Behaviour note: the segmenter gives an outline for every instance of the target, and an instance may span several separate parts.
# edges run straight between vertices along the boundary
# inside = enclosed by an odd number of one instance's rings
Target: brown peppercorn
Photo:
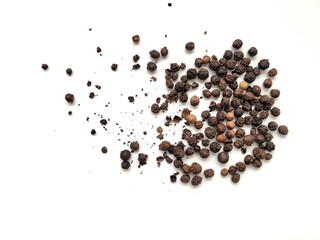
[[[195,123],[197,120],[196,116],[194,114],[190,114],[186,116],[185,119],[188,123]]]
[[[189,156],[193,155],[195,153],[195,149],[194,148],[190,146],[191,147],[187,147],[185,151],[186,155]]]
[[[278,128],[278,132],[282,135],[287,135],[289,131],[287,126],[283,125],[280,125]]]
[[[245,130],[241,128],[238,128],[236,131],[236,137],[241,138],[243,138],[245,135]]]
[[[183,164],[181,167],[181,171],[186,174],[190,173],[191,171],[191,166],[187,164]]]
[[[226,120],[230,121],[234,119],[234,113],[233,112],[230,112],[226,113],[226,117],[225,115]]]
[[[265,142],[265,139],[264,135],[260,134],[262,133],[257,133],[254,137],[255,142],[258,144]]]
[[[194,124],[195,128],[197,129],[201,129],[203,126],[203,122],[201,120],[197,120]]]
[[[151,71],[155,71],[157,68],[157,66],[155,62],[148,62],[147,66],[147,70]]]
[[[190,104],[193,106],[198,106],[200,101],[199,97],[195,95],[191,97],[190,100]]]
[[[68,103],[72,104],[74,101],[74,95],[70,93],[68,93],[65,95],[65,99]]]
[[[166,151],[168,151],[170,149],[171,145],[172,144],[168,141],[165,140],[163,141],[159,144],[159,150]]]
[[[227,121],[226,123],[226,127],[229,129],[234,129],[235,127],[235,123],[232,121]]]
[[[253,137],[250,133],[249,135],[245,135],[243,138],[244,145],[245,143],[247,146],[251,146],[254,142],[255,138],[254,140],[254,135]]]
[[[138,157],[139,165],[142,166],[146,164],[147,164],[148,155],[143,153],[139,153]]]
[[[49,64],[42,64],[41,67],[43,70],[47,70],[49,66],[47,65]]]
[[[106,146],[104,146],[101,148],[101,152],[104,154],[108,152],[108,150]]]
[[[179,159],[183,158],[185,155],[185,153],[184,148],[180,147],[175,147],[173,153],[174,156]]]
[[[277,107],[273,107],[270,111],[270,112],[273,116],[278,117],[279,116],[281,112],[279,108]]]
[[[137,53],[136,55],[133,56],[133,60],[135,63],[139,61],[140,57]]]
[[[225,142],[223,149],[224,152],[231,152],[233,149],[233,144],[231,143],[227,143]]]
[[[162,47],[164,48],[161,48],[160,52],[162,57],[164,57],[168,55],[168,51],[167,47]]]
[[[190,176],[186,174],[185,174],[180,177],[180,181],[184,183],[188,183],[190,180]]]
[[[134,43],[138,43],[140,40],[140,39],[139,35],[134,35],[132,38],[132,39]]]
[[[227,176],[229,172],[228,169],[224,168],[222,170],[221,168],[220,174],[223,176]]]
[[[277,69],[275,68],[273,68],[268,71],[268,76],[271,77],[275,77],[277,74]]]
[[[129,150],[125,149],[126,150],[122,150],[120,153],[120,158],[124,161],[128,161],[131,157],[131,152]]]
[[[139,142],[135,141],[134,141],[130,143],[130,147],[132,151],[138,151],[140,146],[139,147]]]
[[[241,61],[244,57],[244,53],[241,51],[237,50],[235,51],[234,52],[234,56],[233,56],[236,61]]]
[[[205,178],[210,178],[214,176],[214,170],[211,168],[207,169],[204,171]]]
[[[229,154],[226,152],[220,152],[218,155],[218,161],[223,164],[227,163],[229,160]]]
[[[232,175],[231,179],[233,183],[238,183],[240,180],[240,174],[238,173],[234,173],[236,174]]]
[[[272,158],[272,154],[270,153],[266,153],[265,160],[271,160]]]
[[[257,55],[258,52],[257,49],[258,48],[252,47],[250,48],[249,48],[248,52],[249,56],[253,57]]]
[[[202,92],[202,96],[205,98],[209,98],[213,95],[211,95],[211,91],[207,89],[204,89]]]
[[[202,167],[199,163],[195,162],[194,161],[191,165],[191,167],[190,171],[194,174],[196,175],[202,172]]]
[[[235,166],[231,165],[228,170],[228,171],[230,175],[234,175],[235,174],[237,170]]]
[[[181,168],[183,165],[184,164],[182,160],[181,159],[177,159],[173,161],[173,164],[175,168]]]
[[[253,156],[257,159],[261,160],[265,158],[265,156],[266,152],[261,148],[256,147],[256,148],[253,149]]]
[[[216,140],[221,143],[223,143],[226,139],[225,135],[224,134],[220,134],[216,136]]]
[[[244,144],[243,141],[242,141],[238,139],[236,140],[235,140],[233,144],[234,144],[235,147],[241,149],[239,148],[243,148]]]
[[[210,115],[210,111],[206,110],[205,110],[201,113],[201,117],[204,119],[208,119],[209,118],[211,114]]]
[[[249,87],[249,83],[245,81],[242,81],[242,83],[241,81],[239,85],[240,89],[245,90]]]
[[[247,57],[244,57],[241,61],[240,63],[245,66],[249,66],[251,62],[251,58]]]
[[[249,165],[249,164],[253,163],[254,159],[255,158],[251,155],[246,155],[244,159],[244,163],[247,165]]]
[[[242,162],[237,162],[235,165],[236,169],[240,172],[244,172],[246,169],[246,165]]]
[[[210,145],[210,140],[208,139],[203,139],[201,142],[202,145],[206,147]]]
[[[118,65],[114,63],[111,65],[111,69],[114,71],[116,71],[118,66]]]
[[[160,53],[156,50],[151,50],[149,53],[151,58],[158,59],[160,57]]]
[[[216,132],[215,128],[211,127],[206,127],[204,131],[204,133],[207,138],[212,139],[216,136]]]
[[[235,134],[235,131],[233,130],[227,130],[225,135],[226,135],[227,138],[230,139],[234,138]]]
[[[193,50],[195,47],[195,46],[194,42],[189,42],[185,44],[185,49],[189,51]]]
[[[254,159],[252,163],[253,166],[257,168],[260,168],[262,166],[262,162],[260,160],[256,159]]]
[[[226,126],[222,123],[218,123],[215,128],[216,128],[216,130],[218,134],[222,134],[222,133],[226,132]]]
[[[269,79],[265,79],[263,82],[263,86],[266,88],[271,88],[273,83],[271,79],[267,78]]]
[[[201,158],[205,158],[204,159],[209,157],[210,156],[210,152],[209,149],[205,148],[201,148],[199,152]]]
[[[280,95],[280,90],[276,89],[272,89],[270,92],[271,97],[276,98],[278,98]]]
[[[151,112],[154,113],[159,113],[160,109],[160,108],[159,104],[155,103],[151,105]]]
[[[195,66],[199,68],[203,66],[201,65],[205,64],[203,63],[203,59],[201,58],[196,58],[194,64]]]
[[[202,59],[204,64],[208,64],[209,63],[211,59],[210,56],[206,55],[205,56],[204,55]]]
[[[202,177],[200,176],[194,176],[191,181],[191,184],[194,186],[199,186],[197,185],[201,184],[202,180]]]

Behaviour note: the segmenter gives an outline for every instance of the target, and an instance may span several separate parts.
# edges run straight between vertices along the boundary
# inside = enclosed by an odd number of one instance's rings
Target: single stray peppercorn
[[[259,61],[258,65],[259,69],[263,70],[267,70],[265,69],[269,68],[269,64],[270,66],[269,61],[268,59],[263,59]]]
[[[227,176],[229,172],[228,169],[224,168],[222,170],[221,168],[220,174],[223,176]]]
[[[65,100],[69,103],[73,103],[74,99],[74,95],[70,93],[69,93],[65,95]]]
[[[204,174],[206,178],[210,178],[214,176],[214,170],[211,168],[207,169],[204,171]]]
[[[243,44],[242,40],[238,39],[234,40],[234,42],[232,44],[233,48],[238,49],[240,49],[241,48]]]
[[[188,42],[187,44],[186,42],[185,49],[189,51],[190,51],[194,49],[195,47],[195,46],[194,42]]]
[[[287,126],[283,125],[280,125],[278,128],[278,132],[282,135],[287,135],[289,131]]]
[[[140,40],[140,39],[139,35],[134,35],[132,38],[132,39],[134,43],[138,43]]]
[[[66,71],[66,72],[69,76],[72,75],[73,72],[71,68],[67,68]]]
[[[46,64],[42,64],[41,68],[44,70],[47,70],[49,66]]]
[[[258,52],[257,48],[253,47],[251,47],[248,51],[249,56],[253,57],[256,56]]]
[[[103,146],[101,149],[101,152],[105,154],[105,152],[106,154],[108,150],[107,147]]]
[[[118,65],[114,63],[111,65],[111,69],[114,71],[116,71],[118,66]]]
[[[158,59],[160,57],[160,53],[156,50],[153,50],[149,52],[150,56],[155,59]]]

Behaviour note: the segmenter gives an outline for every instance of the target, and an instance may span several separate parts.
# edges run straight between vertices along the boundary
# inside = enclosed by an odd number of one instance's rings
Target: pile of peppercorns
[[[184,104],[181,115],[173,118],[166,116],[165,126],[169,126],[171,122],[185,121],[182,132],[181,140],[176,144],[164,139],[162,126],[157,128],[158,138],[163,141],[159,144],[159,150],[163,151],[163,155],[155,158],[159,167],[164,160],[179,170],[170,176],[171,182],[176,182],[180,170],[181,174],[180,181],[184,183],[191,182],[194,187],[202,183],[202,167],[199,162],[187,163],[188,157],[198,153],[201,159],[206,159],[215,154],[218,162],[223,166],[229,162],[229,153],[235,149],[239,149],[245,155],[242,161],[228,167],[223,167],[219,173],[223,176],[231,175],[231,181],[237,184],[240,180],[240,173],[244,172],[249,165],[260,169],[264,160],[269,161],[272,157],[271,152],[275,150],[275,145],[273,141],[273,132],[277,131],[282,135],[288,135],[288,127],[280,124],[273,120],[268,121],[269,116],[278,117],[281,112],[279,108],[274,106],[276,98],[280,97],[280,90],[272,89],[273,79],[277,74],[277,69],[273,68],[267,71],[267,77],[263,82],[263,89],[255,83],[256,78],[270,67],[269,59],[261,59],[256,66],[251,66],[251,61],[258,53],[257,48],[251,47],[247,52],[248,57],[240,50],[243,44],[239,38],[232,43],[233,50],[226,50],[220,60],[214,55],[195,58],[194,67],[186,69],[186,64],[171,63],[169,68],[165,70],[165,82],[168,92],[162,95],[163,103],[160,96],[150,107],[152,113],[157,114],[168,111],[169,104],[179,102]],[[129,146],[131,150],[125,149],[120,152],[121,165],[122,169],[129,169],[131,165],[131,154],[139,150],[140,146],[139,141],[132,141]],[[148,53],[154,61],[147,62],[146,70],[153,72],[157,69],[157,59],[167,56],[169,52],[166,46],[159,51],[153,49]],[[208,107],[201,112],[200,116],[196,116],[184,103],[189,103],[191,108],[197,108],[201,101],[208,101]],[[147,163],[148,155],[143,153],[138,154],[139,168]],[[203,85],[202,96],[188,95],[192,90],[200,87],[199,81]],[[132,57],[134,63],[132,70],[140,69],[139,59],[141,57],[137,54]],[[207,168],[203,172],[205,178],[211,178],[215,175],[213,168]],[[71,93],[67,93],[64,98],[68,103],[73,104],[75,96]],[[196,46],[192,41],[185,44],[186,51],[192,52]],[[140,37],[136,34],[131,40],[136,44],[140,42]],[[117,70],[118,65],[114,63],[110,66],[113,71]],[[72,69],[66,68],[66,74],[72,76]],[[107,147],[103,146],[101,150],[103,154],[108,152]],[[100,122],[104,127],[108,121],[103,118]],[[247,149],[252,146],[252,154],[247,154]],[[44,70],[48,69],[48,64],[41,64]],[[94,98],[95,94],[91,92],[88,98]],[[102,49],[98,47],[96,52],[101,53]],[[130,96],[128,101],[133,102],[134,98]],[[93,128],[90,134],[94,135],[96,133]],[[100,90],[102,86],[96,85],[96,89]],[[86,84],[91,87],[91,81]],[[70,110],[69,115],[73,114]]]
[[[201,184],[202,178],[199,174],[203,171],[201,166],[197,161],[189,165],[184,162],[185,156],[190,156],[197,153],[203,160],[216,153],[218,162],[223,165],[229,162],[229,153],[234,149],[239,149],[244,154],[248,153],[246,148],[256,144],[251,154],[247,154],[242,161],[221,170],[220,174],[224,176],[231,175],[232,182],[238,183],[240,179],[240,173],[244,172],[249,164],[259,169],[262,165],[264,160],[270,160],[272,156],[271,152],[275,150],[272,132],[278,130],[279,135],[288,135],[288,128],[284,125],[279,125],[273,120],[266,122],[270,114],[275,117],[280,116],[280,109],[274,105],[275,99],[279,97],[280,93],[279,89],[271,89],[268,94],[263,92],[262,88],[254,83],[257,77],[270,66],[268,59],[263,59],[258,62],[258,66],[254,67],[250,65],[251,59],[256,56],[258,52],[254,46],[247,51],[248,57],[240,50],[243,44],[242,40],[238,39],[231,44],[235,51],[229,50],[225,51],[222,58],[218,59],[215,55],[195,59],[194,63],[195,67],[187,69],[185,74],[179,75],[179,71],[186,68],[185,64],[170,63],[170,68],[165,70],[165,82],[169,92],[164,95],[166,105],[165,109],[158,103],[152,104],[151,111],[156,114],[162,111],[168,110],[168,103],[180,102],[184,103],[188,102],[193,107],[198,107],[201,98],[209,102],[208,109],[204,109],[198,118],[191,110],[185,107],[181,112],[181,117],[186,121],[185,125],[198,130],[203,129],[203,132],[194,133],[188,128],[183,128],[182,139],[186,142],[187,146],[181,141],[175,145],[164,139],[159,145],[159,149],[164,152],[163,157],[158,157],[159,162],[168,157],[168,153],[174,155],[173,166],[183,172],[180,181],[186,183],[191,180],[191,184],[195,186]],[[271,88],[273,83],[272,78],[277,75],[277,69],[273,68],[267,71],[268,78],[263,81],[263,87],[267,90]],[[201,97],[194,95],[189,97],[188,92],[200,86],[194,79],[199,79],[204,86]],[[214,170],[210,168],[204,171],[204,176],[208,178],[214,176]],[[192,51],[195,47],[194,42],[188,42],[185,46],[186,51]],[[170,181],[175,182],[179,171],[170,176]],[[251,128],[248,134],[243,128]],[[192,179],[190,173],[194,175]]]

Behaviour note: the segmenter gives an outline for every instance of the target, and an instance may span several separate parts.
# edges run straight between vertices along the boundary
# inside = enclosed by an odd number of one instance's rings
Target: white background
[[[319,86],[320,0],[301,1],[171,1],[173,5],[169,8],[166,1],[24,1],[0,0],[0,80],[1,84],[0,153],[0,239],[169,239],[320,239],[319,179],[318,122]],[[243,51],[254,45],[260,50],[256,59],[268,58],[272,66],[280,71],[274,82],[274,87],[281,89],[281,97],[276,101],[282,112],[277,122],[288,125],[290,132],[286,138],[275,137],[277,148],[271,161],[265,164],[259,170],[250,168],[242,176],[240,183],[235,185],[220,176],[215,155],[202,164],[213,167],[217,172],[212,180],[206,180],[197,188],[179,183],[171,184],[168,176],[175,170],[164,162],[158,170],[155,159],[159,154],[155,128],[164,122],[165,113],[155,119],[147,108],[165,91],[163,72],[170,62],[185,62],[191,68],[193,58],[216,54],[219,58],[237,37],[244,41]],[[134,163],[129,172],[123,172],[120,167],[119,151],[124,148],[122,142],[138,139],[141,144],[141,152],[149,154],[149,164],[139,169],[136,162],[137,154],[133,155]],[[159,79],[155,82],[149,82],[151,75],[145,71],[149,50],[168,46],[169,58],[159,60],[159,68],[154,75]],[[141,70],[131,73],[132,57],[136,52],[141,56]],[[103,131],[94,112],[109,118],[108,131]],[[63,99],[68,91],[76,95],[76,103],[70,107]],[[192,54],[185,54],[184,43],[194,41],[197,47]],[[178,140],[180,125],[164,130],[168,137],[175,131]],[[130,39],[135,33],[141,36],[140,45],[134,45]],[[103,87],[100,91],[86,86],[88,80]],[[241,154],[232,153],[230,162],[234,163],[243,158]],[[119,66],[118,72],[112,72],[109,67],[115,61]],[[93,90],[100,95],[91,101],[87,95]],[[138,94],[134,104],[128,103],[127,96]],[[64,72],[68,66],[75,71],[70,78]],[[99,151],[104,144],[109,151],[105,156]],[[50,64],[47,72],[40,68],[42,63]],[[102,47],[102,57],[95,52],[97,46]],[[97,130],[97,136],[89,135],[92,128]],[[130,137],[125,136],[132,128],[135,133]],[[118,122],[125,132],[118,135],[119,129]],[[68,117],[68,110],[73,110],[73,115]],[[173,106],[170,114],[177,114]],[[136,112],[144,109],[144,115]],[[145,129],[148,135],[141,134]]]

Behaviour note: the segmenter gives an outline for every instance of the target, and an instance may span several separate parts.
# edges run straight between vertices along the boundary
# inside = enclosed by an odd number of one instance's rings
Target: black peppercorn
[[[252,163],[253,166],[257,168],[260,168],[262,166],[262,162],[260,160],[256,159],[254,159]]]
[[[243,44],[242,40],[238,39],[234,40],[232,44],[233,48],[238,49],[240,49],[241,48]]]
[[[210,151],[214,153],[218,153],[219,152],[221,148],[221,144],[218,142],[212,142],[209,146]]]
[[[180,181],[184,183],[188,183],[190,180],[190,176],[186,174],[185,174],[180,177]]]
[[[202,167],[199,163],[195,162],[194,161],[191,165],[191,169],[190,170],[193,174],[197,175],[197,174],[201,173],[202,169]]]
[[[138,43],[140,40],[140,39],[139,35],[134,35],[132,38],[132,39],[134,43]]]
[[[121,163],[121,168],[126,170],[130,168],[131,165],[129,161],[126,160]]]
[[[280,110],[278,107],[273,107],[270,111],[271,114],[276,117],[280,115],[281,111]]]
[[[271,88],[273,83],[271,79],[265,79],[263,82],[263,86],[266,88]]]
[[[223,176],[227,176],[229,172],[228,169],[224,168],[222,170],[221,168],[220,174]]]
[[[253,57],[256,56],[258,52],[257,48],[253,47],[251,47],[248,51],[249,56]]]
[[[199,79],[201,80],[205,80],[209,77],[209,73],[207,69],[203,68],[200,68],[200,69],[197,74]]]
[[[237,50],[237,51],[234,52],[234,57],[233,55],[234,60],[239,61],[241,61],[243,59],[244,55],[242,51]]]
[[[189,42],[185,44],[185,49],[189,51],[193,50],[195,47],[195,46],[194,42]]]
[[[193,79],[197,77],[197,70],[195,68],[191,68],[187,70],[187,78],[189,79]]]
[[[66,71],[66,72],[69,76],[72,75],[73,72],[71,68],[67,68]]]
[[[271,97],[276,98],[278,98],[280,95],[280,90],[276,89],[272,89],[270,92]]]
[[[161,48],[160,52],[162,57],[164,57],[168,55],[168,51],[167,47],[162,47],[164,48]]]
[[[268,76],[271,77],[275,77],[277,74],[277,69],[273,68],[268,71]]]
[[[103,146],[101,149],[101,152],[104,154],[108,152],[108,151],[107,147]]]
[[[194,186],[199,186],[197,185],[201,184],[202,180],[202,177],[198,176],[194,176],[191,181],[191,184]]]
[[[253,156],[257,159],[261,160],[265,158],[265,156],[266,152],[262,149],[257,147],[253,149]]]
[[[233,57],[233,52],[230,50],[226,50],[223,55],[223,58],[226,59],[232,59]]]
[[[240,172],[244,172],[246,169],[246,165],[242,162],[237,162],[235,165],[236,169]]]
[[[256,76],[255,74],[251,72],[247,72],[244,77],[244,80],[249,83],[252,83],[254,80],[255,82]]]
[[[157,68],[157,66],[155,62],[148,62],[147,66],[147,70],[151,71],[155,71]]]
[[[227,163],[229,160],[229,154],[226,152],[220,152],[218,155],[218,161],[223,164]]]
[[[69,103],[73,103],[74,99],[74,95],[70,93],[69,93],[65,95],[65,100]]]
[[[244,159],[244,163],[247,165],[249,165],[249,164],[253,163],[254,159],[255,158],[251,155],[246,155]]]
[[[120,153],[120,158],[124,161],[128,161],[131,157],[131,152],[129,150],[125,149],[126,150],[122,150]]]
[[[49,64],[42,64],[41,67],[43,70],[47,70],[49,66],[47,65]]]
[[[211,168],[207,169],[204,171],[205,178],[210,178],[214,176],[214,170]]]
[[[232,175],[231,179],[233,183],[238,183],[240,180],[240,174],[236,173],[233,175]]]
[[[270,66],[269,61],[268,59],[263,59],[259,61],[258,66],[261,70],[267,70],[265,69],[269,68],[269,64]]]
[[[158,59],[160,57],[160,53],[156,50],[153,50],[149,52],[151,58]]]

